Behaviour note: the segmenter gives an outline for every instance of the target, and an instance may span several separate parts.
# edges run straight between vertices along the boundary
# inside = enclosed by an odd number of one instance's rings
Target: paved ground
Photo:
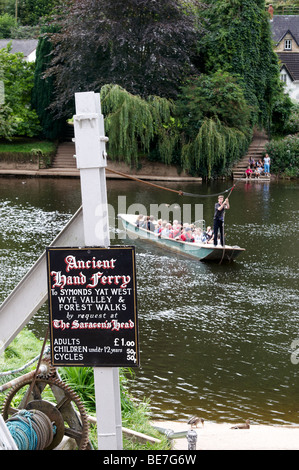
[[[197,434],[196,450],[299,450],[299,427],[255,425],[251,425],[249,429],[231,429],[232,424],[217,424],[210,422],[205,422],[203,427],[199,426],[196,430]],[[164,421],[156,421],[152,424],[159,427],[176,432],[189,431],[191,426],[181,422]],[[177,450],[188,450],[188,442],[186,437],[174,440],[173,444],[173,448]]]

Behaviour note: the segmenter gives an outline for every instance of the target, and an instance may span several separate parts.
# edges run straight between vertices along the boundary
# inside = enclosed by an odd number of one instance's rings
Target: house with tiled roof
[[[287,92],[291,98],[299,102],[299,15],[273,15],[270,20],[270,24],[272,32],[272,38],[274,42],[274,49],[279,58],[280,66],[280,78],[285,84]]]
[[[11,53],[23,53],[25,61],[34,62],[36,58],[36,52],[38,41],[39,40],[33,39],[0,39],[0,49],[6,48],[10,43],[11,45]]]

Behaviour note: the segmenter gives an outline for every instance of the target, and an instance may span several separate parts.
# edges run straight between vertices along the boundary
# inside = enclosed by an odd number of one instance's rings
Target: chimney
[[[273,12],[274,12],[272,4],[270,4],[268,8],[268,12],[270,16],[270,19],[272,22],[273,18]]]

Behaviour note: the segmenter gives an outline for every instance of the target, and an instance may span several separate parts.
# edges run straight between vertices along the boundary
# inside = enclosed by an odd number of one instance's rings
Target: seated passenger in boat
[[[213,243],[213,231],[211,227],[212,226],[208,226],[206,231],[205,234],[205,243],[209,243],[207,244]]]
[[[179,224],[177,220],[174,220],[173,222],[173,226],[170,234],[170,238],[176,238],[181,234],[181,230],[182,228],[181,224]]]
[[[154,222],[155,220],[153,216],[152,215],[147,217],[147,230],[153,231],[154,233],[155,228],[155,224]]]
[[[208,243],[211,239],[213,239],[213,231],[211,227],[212,226],[208,226],[206,232],[206,238]]]
[[[190,227],[188,226],[184,226],[183,229],[182,234],[181,232],[180,238],[182,241],[189,242],[194,242],[194,237]],[[185,223],[184,225],[186,225]]]
[[[136,222],[136,226],[138,227],[142,227],[143,223],[144,223],[143,218],[144,220],[144,216],[141,214],[140,213],[137,217]]]
[[[161,232],[162,228],[162,219],[158,219],[157,223],[156,223],[154,232],[158,234]]]
[[[176,220],[173,220],[172,225],[172,230],[176,228],[178,224],[178,220],[174,219]]]
[[[205,234],[200,227],[196,227],[194,231],[194,239],[195,243],[204,243],[206,240]]]
[[[169,237],[170,235],[171,230],[172,228],[171,224],[168,222],[163,222],[162,226],[163,226],[161,233],[161,236],[165,237]]]
[[[167,221],[166,223],[165,219],[163,222],[161,219],[161,223],[160,223],[158,228],[158,232],[157,232],[159,237],[161,237],[163,229],[164,230],[166,226]]]

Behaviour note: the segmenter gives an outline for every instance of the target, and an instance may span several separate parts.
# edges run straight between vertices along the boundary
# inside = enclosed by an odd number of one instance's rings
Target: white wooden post
[[[77,166],[80,171],[85,246],[89,247],[96,246],[108,247],[110,242],[105,168],[106,164],[106,158],[105,143],[107,139],[104,132],[104,120],[101,112],[100,95],[93,92],[75,93],[76,111],[74,122],[75,142]],[[98,438],[98,450],[122,450],[122,431],[119,376],[119,368],[103,367],[94,369],[97,422]]]

